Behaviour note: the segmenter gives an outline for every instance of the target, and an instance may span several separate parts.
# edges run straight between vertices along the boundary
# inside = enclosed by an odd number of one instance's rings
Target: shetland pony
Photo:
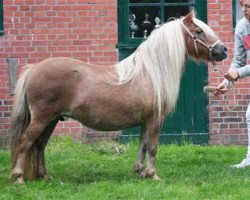
[[[72,118],[91,128],[104,131],[119,130],[140,125],[141,127],[139,152],[133,171],[140,173],[142,177],[149,177],[155,179],[159,179],[155,168],[158,140],[164,117],[174,109],[178,96],[181,77],[184,67],[186,58],[190,57],[198,61],[213,62],[225,59],[227,50],[212,30],[204,23],[196,18],[193,11],[184,17],[167,23],[160,28],[153,31],[147,40],[142,43],[134,53],[120,63],[110,66],[100,66],[82,62],[69,58],[50,58],[33,65],[28,65],[18,81],[15,91],[15,99],[12,122],[13,127],[12,152],[13,169],[12,174],[13,179],[19,183],[23,183],[25,178],[32,179],[48,177],[45,165],[44,151],[48,141],[58,121],[65,116]],[[144,164],[146,152],[149,156],[146,166]]]

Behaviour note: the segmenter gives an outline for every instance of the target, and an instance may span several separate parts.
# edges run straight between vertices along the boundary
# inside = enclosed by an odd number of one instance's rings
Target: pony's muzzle
[[[214,61],[221,61],[227,58],[227,47],[221,43],[219,43],[215,45],[212,50],[212,58],[210,58]]]

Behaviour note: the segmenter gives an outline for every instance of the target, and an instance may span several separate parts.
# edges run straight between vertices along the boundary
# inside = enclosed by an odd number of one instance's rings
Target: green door
[[[120,61],[132,53],[145,38],[149,35],[152,30],[162,23],[167,21],[174,17],[179,17],[185,15],[192,10],[195,10],[198,18],[206,22],[207,18],[206,10],[207,0],[126,0],[118,1],[118,43],[119,55]],[[178,143],[182,141],[186,141],[198,144],[204,143],[208,143],[209,138],[208,129],[208,117],[207,108],[208,100],[206,94],[203,93],[203,88],[207,83],[207,67],[204,63],[198,65],[192,61],[188,60],[182,80],[180,93],[176,108],[171,115],[165,119],[163,127],[161,131],[160,140],[161,143]],[[131,138],[138,137],[140,131],[138,126],[138,128],[127,129],[122,131],[121,141],[126,141]]]

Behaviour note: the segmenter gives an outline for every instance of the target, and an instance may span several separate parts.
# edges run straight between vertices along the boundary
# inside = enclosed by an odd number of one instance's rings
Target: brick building
[[[188,0],[184,1],[154,0],[139,1],[135,0],[31,0],[0,0],[0,7],[0,78],[0,146],[6,146],[10,133],[10,118],[12,106],[13,90],[17,75],[20,71],[21,67],[29,63],[36,63],[46,58],[61,56],[70,57],[87,62],[102,64],[112,64],[131,53],[141,41],[136,39],[142,37],[138,31],[133,39],[129,24],[133,21],[139,25],[143,22],[145,13],[149,13],[149,21],[151,16],[159,16],[161,21],[165,21],[172,16],[183,14],[194,8],[202,20],[206,21],[216,32],[229,49],[228,59],[217,65],[224,71],[228,70],[233,50],[233,29],[238,17],[237,1],[225,0]],[[227,110],[223,96],[219,97],[209,96],[208,99],[205,93],[201,98],[203,103],[205,117],[201,125],[202,130],[197,130],[208,138],[208,143],[215,144],[246,144],[246,133],[245,112],[250,98],[248,88],[250,83],[248,79],[243,79],[234,87],[237,100],[237,105],[234,111]],[[71,120],[67,120],[58,124],[55,130],[56,134],[68,134],[79,140],[94,138],[108,138],[117,136],[118,132],[98,132],[85,127],[79,123]],[[213,71],[205,66],[202,77],[210,83],[216,85],[223,79],[222,74]],[[189,134],[194,129],[187,129],[187,131],[173,131],[174,135]],[[131,19],[133,13],[138,19]],[[203,84],[198,93],[202,93]],[[198,124],[199,115],[195,117]],[[174,130],[173,127],[167,130]],[[229,99],[233,97],[229,95]]]

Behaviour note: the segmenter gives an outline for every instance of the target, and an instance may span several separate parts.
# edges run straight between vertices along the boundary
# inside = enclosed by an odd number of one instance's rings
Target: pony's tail
[[[17,155],[17,147],[18,141],[21,135],[25,130],[28,126],[30,122],[30,112],[28,104],[26,97],[26,83],[34,65],[26,65],[24,69],[25,69],[18,80],[15,89],[15,95],[11,122],[12,128],[12,138],[11,147],[12,159],[13,167],[14,167]]]

